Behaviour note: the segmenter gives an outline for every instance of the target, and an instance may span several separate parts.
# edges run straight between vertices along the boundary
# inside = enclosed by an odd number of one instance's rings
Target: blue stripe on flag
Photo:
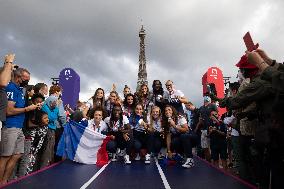
[[[70,121],[66,123],[64,127],[64,131],[58,144],[57,151],[56,155],[57,154],[59,156],[65,157],[71,160],[74,160],[78,146],[80,142],[80,140],[87,126],[87,124],[80,124],[70,120]]]

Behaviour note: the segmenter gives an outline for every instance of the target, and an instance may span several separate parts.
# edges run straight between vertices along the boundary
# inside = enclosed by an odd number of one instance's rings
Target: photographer
[[[249,62],[253,64],[258,67],[261,73],[261,79],[265,80],[271,83],[273,89],[275,90],[276,96],[273,100],[271,117],[271,128],[269,133],[271,137],[271,140],[269,146],[270,165],[271,183],[271,188],[277,188],[282,185],[284,177],[284,148],[283,143],[284,145],[283,137],[284,139],[283,114],[283,110],[284,100],[283,96],[284,88],[284,65],[280,64],[268,57],[266,53],[262,49],[258,49],[252,52],[247,52]]]
[[[226,125],[220,120],[219,120],[217,111],[211,111],[210,114],[210,126],[208,127],[208,131],[210,139],[211,158],[213,162],[213,164],[217,167],[219,167],[219,156],[220,156],[222,164],[223,169],[226,170],[227,170],[227,156],[228,158],[227,151],[227,143],[226,138],[227,132]]]
[[[240,160],[239,167],[239,174],[241,178],[249,182],[255,180],[254,175],[252,168],[256,167],[254,162],[252,160],[252,155],[251,150],[253,147],[253,143],[255,132],[255,128],[257,124],[258,119],[257,118],[257,110],[256,103],[257,102],[253,101],[249,104],[241,108],[236,110],[234,114],[236,117],[239,124],[240,135],[239,138],[240,145],[239,146],[239,156]],[[251,74],[249,73],[255,72],[256,68],[252,65],[247,63],[247,57],[243,56],[240,62],[236,65],[239,69],[238,76],[240,85],[236,92],[232,92],[232,97],[237,95],[251,83]]]
[[[22,131],[23,125],[25,118],[25,113],[37,109],[35,108],[40,108],[40,104],[32,105],[25,107],[25,101],[23,91],[23,87],[27,86],[30,79],[30,74],[27,69],[22,68],[18,68],[13,72],[13,76],[12,80],[5,89],[7,94],[8,100],[7,110],[6,113],[7,117],[5,122],[4,122],[1,135],[2,135],[2,139],[0,147],[0,185],[5,184],[10,177],[15,166],[17,162],[24,152],[24,135]]]
[[[262,188],[268,187],[269,183],[269,169],[267,163],[267,151],[268,145],[271,139],[269,134],[269,130],[271,127],[271,115],[273,100],[274,102],[275,92],[270,82],[261,79],[259,69],[252,64],[248,63],[248,58],[244,55],[241,59],[237,65],[240,67],[249,67],[252,69],[247,70],[247,74],[251,81],[247,86],[234,97],[230,97],[220,100],[220,107],[226,107],[230,109],[234,109],[243,108],[247,106],[251,103],[255,101],[257,105],[257,116],[258,120],[255,131],[255,136],[254,149],[256,152],[255,159],[254,161],[257,166],[255,171],[257,180]],[[276,67],[272,68],[276,70]]]
[[[199,120],[195,129],[196,132],[199,132],[200,129],[201,135],[201,146],[203,155],[205,159],[209,162],[210,162],[210,157],[209,142],[210,144],[209,137],[207,136],[208,132],[208,128],[210,125],[210,112],[214,110],[215,111],[217,111],[217,107],[216,104],[212,103],[211,102],[211,98],[208,96],[204,96],[204,105],[199,108],[199,112],[200,116],[199,115]]]
[[[262,73],[260,78],[271,82],[272,83],[272,87],[278,91],[283,92],[284,92],[284,65],[279,63],[276,63],[276,61],[271,59],[266,53],[266,52],[261,49],[256,49],[255,51],[251,52],[246,52],[250,63],[254,65],[259,68],[260,72]],[[277,69],[274,68],[276,67]]]
[[[9,54],[5,56],[4,65],[1,69],[0,67],[0,142],[1,140],[1,134],[2,122],[6,120],[6,110],[8,101],[7,100],[7,96],[5,91],[5,87],[7,86],[11,79],[12,70],[17,66],[14,64],[13,63],[15,56],[15,54]]]

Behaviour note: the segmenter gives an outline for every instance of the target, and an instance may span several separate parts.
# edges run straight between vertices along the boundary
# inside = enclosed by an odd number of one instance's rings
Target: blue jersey
[[[5,90],[7,95],[8,101],[12,101],[15,102],[15,108],[24,108],[25,106],[25,101],[23,91],[21,87],[12,82],[10,82],[7,86]],[[20,114],[9,116],[6,117],[6,121],[4,122],[4,126],[8,128],[12,128],[13,127],[18,128],[22,128],[24,123],[25,117],[25,113],[20,113]]]

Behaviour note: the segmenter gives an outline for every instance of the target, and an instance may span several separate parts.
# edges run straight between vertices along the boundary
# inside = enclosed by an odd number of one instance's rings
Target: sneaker
[[[160,152],[158,154],[158,159],[162,159],[167,156],[167,149],[165,148],[161,148]]]
[[[150,154],[146,154],[145,157],[145,164],[150,164],[151,155]]]
[[[112,153],[108,152],[108,156],[110,160],[112,157]]]
[[[131,164],[131,161],[129,159],[129,155],[125,155],[124,158],[125,165],[126,164]]]
[[[117,156],[115,152],[114,154],[113,152],[111,161],[114,161],[112,162],[117,161],[117,157],[115,156]]]
[[[139,161],[141,159],[139,153],[138,153],[135,158],[136,161]]]
[[[116,153],[117,155],[121,153],[121,152],[120,148],[117,148]]]
[[[164,158],[165,157],[164,154],[163,154],[160,152],[159,151],[157,158],[160,160]]]
[[[187,158],[186,161],[182,166],[182,167],[186,168],[190,168],[194,166],[194,160],[191,158]]]
[[[126,149],[122,149],[124,150],[120,150],[120,153],[119,151],[118,156],[123,157],[125,154],[126,156]]]

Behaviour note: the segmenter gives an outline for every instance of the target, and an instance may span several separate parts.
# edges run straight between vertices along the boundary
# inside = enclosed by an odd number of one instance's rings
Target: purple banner
[[[69,107],[75,108],[76,106],[77,101],[79,100],[80,86],[80,76],[71,68],[65,68],[60,72],[59,79],[59,84],[63,89],[62,98],[64,105],[68,104],[71,106]]]

